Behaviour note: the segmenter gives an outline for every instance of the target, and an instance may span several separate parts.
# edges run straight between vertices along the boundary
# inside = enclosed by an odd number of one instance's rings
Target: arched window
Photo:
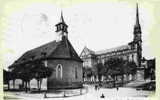
[[[63,69],[62,71],[62,65],[60,64],[58,64],[56,68],[56,78],[58,79],[62,78],[63,72],[62,74]]]

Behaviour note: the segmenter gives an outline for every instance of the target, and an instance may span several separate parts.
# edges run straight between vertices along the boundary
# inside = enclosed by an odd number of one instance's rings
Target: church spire
[[[134,26],[134,35],[137,34],[141,34],[141,28],[139,20],[139,13],[138,2],[136,5],[136,22]],[[133,36],[136,38],[137,38],[137,36]]]
[[[136,5],[136,26],[140,26],[139,21],[139,13],[138,6],[138,2]]]
[[[63,23],[65,23],[64,20],[63,16],[63,12],[61,10],[61,17],[60,21]]]
[[[134,49],[135,47],[137,51],[137,57],[138,67],[142,66],[141,65],[142,51],[142,39],[141,28],[139,20],[139,11],[138,4],[136,4],[136,22],[134,26],[134,32],[133,33],[134,37],[133,41],[134,45]]]

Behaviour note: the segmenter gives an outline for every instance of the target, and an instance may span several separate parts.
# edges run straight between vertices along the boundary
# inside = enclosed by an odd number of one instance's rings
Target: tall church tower
[[[138,68],[139,67],[141,67],[141,63],[142,53],[142,40],[141,31],[141,27],[139,21],[139,16],[138,5],[137,3],[136,12],[136,22],[134,26],[134,31],[133,32],[134,36],[133,43],[134,41],[134,46],[137,52]]]
[[[61,11],[61,15],[60,22],[54,26],[56,26],[56,29],[57,37],[56,41],[60,41],[64,38],[68,38],[68,29],[67,31],[68,26],[65,22],[63,17],[63,13]]]

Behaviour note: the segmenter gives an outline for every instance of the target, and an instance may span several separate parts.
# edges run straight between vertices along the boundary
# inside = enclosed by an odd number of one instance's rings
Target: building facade
[[[122,58],[122,59],[135,62],[136,66],[137,64],[137,69],[139,69],[138,71],[140,72],[137,72],[142,74],[144,70],[141,65],[142,51],[142,41],[141,28],[139,20],[139,15],[138,6],[137,4],[136,13],[136,22],[134,26],[133,35],[134,36],[133,40],[125,45],[124,45],[117,47],[109,49],[99,51],[95,51],[88,49],[90,48],[84,47],[84,48],[81,53],[80,56],[83,61],[83,67],[92,67],[98,63],[103,63],[104,65],[105,61],[106,61],[111,58],[116,58],[114,57]],[[142,76],[143,78],[143,75]]]
[[[82,64],[83,62],[76,52],[69,40],[68,38],[68,34],[67,27],[68,27],[63,18],[63,16],[61,13],[61,21],[57,24],[56,25],[56,29],[57,39],[53,41],[36,48],[28,51],[25,53],[9,67],[11,68],[9,69],[13,70],[18,66],[24,67],[23,66],[23,65],[31,63],[38,61],[42,61],[45,66],[50,68],[53,69],[52,75],[48,77],[47,80],[46,86],[48,90],[64,88],[77,88],[82,87],[82,80],[83,82],[82,75]]]
[[[155,71],[156,59],[155,58],[153,59],[146,59],[143,57],[142,61],[142,65],[145,69],[145,73],[144,71],[145,77],[143,77],[147,80],[155,80]]]

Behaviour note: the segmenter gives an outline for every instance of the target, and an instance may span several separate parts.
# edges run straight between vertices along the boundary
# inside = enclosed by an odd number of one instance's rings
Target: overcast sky
[[[73,5],[69,7],[61,8],[53,4],[41,3],[38,3],[27,6],[25,9],[18,10],[7,17],[7,27],[5,31],[5,47],[9,49],[10,52],[5,53],[5,63],[4,68],[11,64],[17,59],[25,52],[36,47],[54,40],[56,35],[55,29],[55,25],[60,21],[60,17],[61,9],[63,12],[64,19],[68,27],[68,37],[78,54],[80,54],[85,45],[92,50],[97,51],[110,48],[115,47],[126,44],[133,40],[133,30],[135,22],[136,12],[136,6],[130,5],[126,3],[84,3]],[[139,10],[140,22],[142,29],[143,52],[143,56],[147,58],[154,58],[150,51],[150,47],[148,39],[149,34],[148,31],[153,21],[149,12],[139,4]]]

